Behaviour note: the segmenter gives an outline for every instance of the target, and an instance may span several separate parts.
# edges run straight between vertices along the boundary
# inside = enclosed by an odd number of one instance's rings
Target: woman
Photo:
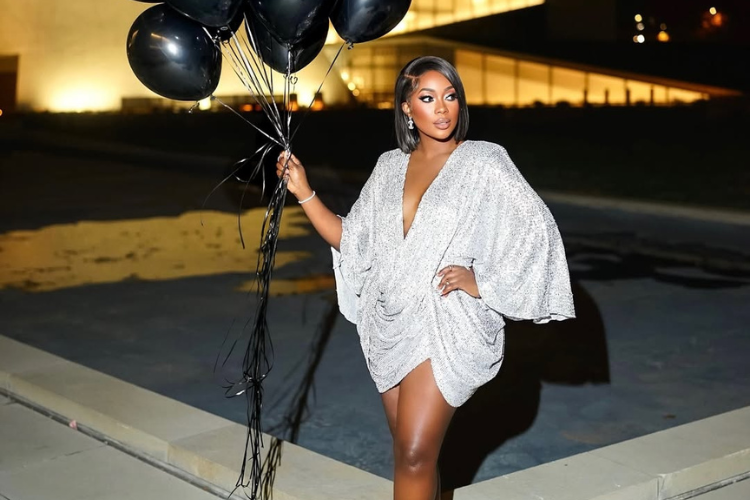
[[[398,77],[395,92],[397,149],[383,154],[349,214],[342,219],[329,211],[308,184],[303,166],[297,158],[281,153],[276,172],[287,180],[289,191],[298,199],[316,230],[332,246],[339,306],[346,319],[356,323],[368,369],[381,395],[394,443],[394,498],[398,500],[431,500],[439,496],[438,452],[455,409],[467,401],[477,388],[492,379],[499,370],[504,350],[504,318],[544,322],[574,317],[567,265],[559,233],[549,210],[522,177],[502,147],[487,142],[467,141],[468,113],[463,86],[454,67],[438,57],[421,57],[407,64]]]

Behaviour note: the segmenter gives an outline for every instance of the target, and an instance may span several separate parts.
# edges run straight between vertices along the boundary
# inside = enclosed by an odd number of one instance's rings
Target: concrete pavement
[[[40,500],[44,499],[77,500],[84,498],[104,500],[139,499],[154,499],[211,500],[221,498],[162,470],[37,412],[6,397],[0,395],[0,498],[8,500]]]
[[[57,419],[52,419],[0,395],[0,496],[10,500],[53,498],[157,498],[206,499],[226,496],[238,475],[244,427],[0,336],[0,389]],[[748,407],[563,459],[447,492],[444,497],[465,500],[529,500],[543,498],[550,500],[680,500],[697,497],[703,500],[744,500],[750,480],[750,411]],[[274,484],[274,498],[307,500],[326,499],[384,499],[390,497],[391,482],[288,443],[283,443],[282,459]],[[102,440],[93,439],[85,434],[99,436]],[[130,451],[128,456],[115,448]]]

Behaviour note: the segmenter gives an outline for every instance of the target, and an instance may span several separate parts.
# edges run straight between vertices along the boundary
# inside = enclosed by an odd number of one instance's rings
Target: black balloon
[[[259,53],[260,58],[269,66],[279,73],[295,73],[303,68],[313,61],[320,52],[325,44],[328,30],[327,22],[314,25],[309,33],[299,43],[289,44],[280,43],[258,18],[248,14],[246,27],[254,41]]]
[[[331,14],[331,21],[338,34],[346,41],[352,43],[362,43],[376,39],[386,34],[396,27],[406,14],[411,4],[411,0],[338,0]]]
[[[251,8],[248,12],[248,17],[254,13],[265,25],[269,31],[282,43],[299,43],[320,24],[328,24],[328,17],[336,0],[246,0]]]
[[[221,53],[200,24],[186,18],[165,5],[158,5],[148,9],[137,18],[128,34],[127,47],[127,54],[130,65],[138,79],[148,88],[159,95],[175,100],[199,100],[211,95],[218,85],[221,71]]]
[[[235,17],[227,26],[223,26],[219,28],[208,28],[210,32],[216,36],[223,41],[229,40],[232,36],[240,27],[244,19],[244,14],[241,9]]]
[[[223,27],[229,25],[240,10],[244,0],[167,0],[167,3],[176,10],[196,21],[208,27]]]

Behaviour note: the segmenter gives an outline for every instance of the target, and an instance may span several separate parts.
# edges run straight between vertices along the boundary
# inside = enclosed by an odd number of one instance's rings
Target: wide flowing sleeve
[[[551,320],[562,320],[575,317],[569,274],[563,245],[556,223],[548,208],[519,172],[504,149],[498,145],[484,167],[483,181],[477,192],[478,196],[473,263],[477,283],[481,298],[488,307],[513,320],[532,320],[536,323],[545,323]]]
[[[357,323],[358,300],[364,283],[373,264],[376,235],[375,231],[376,211],[381,182],[382,171],[386,162],[386,153],[380,157],[371,175],[365,184],[358,198],[347,215],[342,218],[342,235],[339,249],[332,248],[333,264],[339,308],[346,319],[353,323]]]

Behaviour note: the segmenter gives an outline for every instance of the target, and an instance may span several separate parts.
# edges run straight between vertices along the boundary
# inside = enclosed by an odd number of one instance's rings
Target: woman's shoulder
[[[496,143],[478,140],[467,140],[465,143],[466,149],[469,154],[479,159],[486,160],[498,160],[504,157],[507,157],[507,152],[504,147]]]
[[[400,149],[396,148],[382,153],[378,159],[377,163],[378,165],[385,164],[391,164],[398,161],[398,160],[402,159],[405,154]]]
[[[517,170],[510,157],[506,149],[502,146],[496,143],[485,141],[466,141],[466,146],[465,153],[473,161],[481,164],[486,173],[493,172],[498,175],[506,175],[509,173],[515,173]]]

